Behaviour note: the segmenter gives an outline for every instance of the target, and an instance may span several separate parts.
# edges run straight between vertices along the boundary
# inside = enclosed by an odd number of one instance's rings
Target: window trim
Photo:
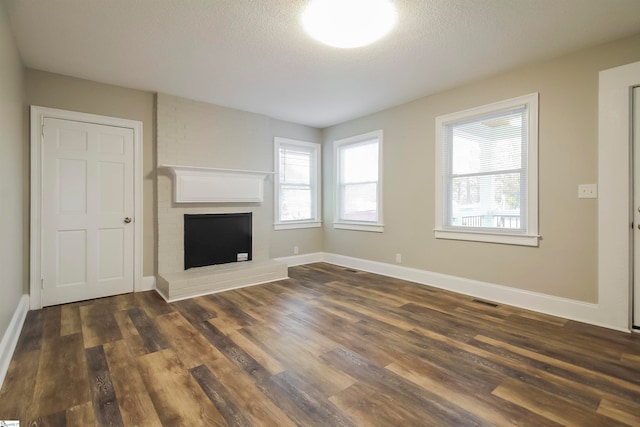
[[[336,229],[342,229],[371,232],[384,232],[383,211],[383,129],[377,130],[337,140],[334,141],[333,149],[334,173],[334,216],[333,227]],[[341,184],[340,177],[340,148],[345,146],[356,145],[369,141],[377,138],[378,144],[378,168],[377,191],[377,221],[364,221],[346,220],[340,219],[340,188]]]
[[[281,137],[274,137],[274,169],[275,173],[274,177],[274,230],[283,230],[309,228],[317,228],[322,226],[321,211],[321,161],[322,149],[321,144]],[[312,219],[282,221],[280,218],[280,145],[290,145],[302,147],[310,149],[314,152],[315,158],[315,165],[312,165],[311,179],[312,203],[311,212],[312,210]]]
[[[540,237],[538,231],[538,92],[522,96],[436,117],[435,166],[435,223],[434,234],[436,239],[447,239],[529,246],[538,246]],[[502,111],[506,111],[527,104],[528,117],[527,184],[525,211],[521,214],[527,216],[527,230],[513,232],[505,231],[496,232],[494,228],[486,231],[476,229],[466,230],[459,227],[452,227],[444,226],[445,207],[444,202],[444,161],[445,127],[452,123]]]

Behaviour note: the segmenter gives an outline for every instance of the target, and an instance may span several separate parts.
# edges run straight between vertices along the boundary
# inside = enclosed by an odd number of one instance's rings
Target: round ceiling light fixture
[[[392,29],[397,20],[397,13],[395,8],[389,0],[312,0],[303,13],[302,20],[303,25],[308,34],[319,41],[328,45],[339,48],[353,48],[368,45],[380,39]]]

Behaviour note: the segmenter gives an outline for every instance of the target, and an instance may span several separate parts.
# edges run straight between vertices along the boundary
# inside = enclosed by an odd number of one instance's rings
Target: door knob
[[[124,220],[124,222],[128,224],[129,223],[131,223],[132,219],[130,217],[126,217]]]

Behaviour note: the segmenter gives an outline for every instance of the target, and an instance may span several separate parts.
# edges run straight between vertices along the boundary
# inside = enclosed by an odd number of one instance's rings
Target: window
[[[275,137],[275,170],[276,174],[275,185],[275,230],[297,228],[320,227],[321,223],[320,214],[320,144]]]
[[[436,238],[490,242],[534,246],[538,246],[537,199],[537,131],[538,93],[436,118]]]
[[[334,157],[336,168],[336,194],[334,227],[337,228],[379,232],[383,232],[382,211],[382,191],[381,186],[382,178],[382,144],[383,134],[382,129],[372,132],[343,139],[334,142]]]

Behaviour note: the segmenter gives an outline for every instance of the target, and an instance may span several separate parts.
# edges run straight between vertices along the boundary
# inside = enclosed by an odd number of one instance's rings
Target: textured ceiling
[[[374,112],[530,62],[559,55],[640,32],[640,0],[393,0],[399,12],[398,25],[386,38],[369,47],[342,50],[322,45],[308,37],[301,27],[300,15],[307,1],[295,0],[4,0],[20,53],[27,67],[133,88],[165,93],[266,115],[276,118],[317,127],[324,127]]]

